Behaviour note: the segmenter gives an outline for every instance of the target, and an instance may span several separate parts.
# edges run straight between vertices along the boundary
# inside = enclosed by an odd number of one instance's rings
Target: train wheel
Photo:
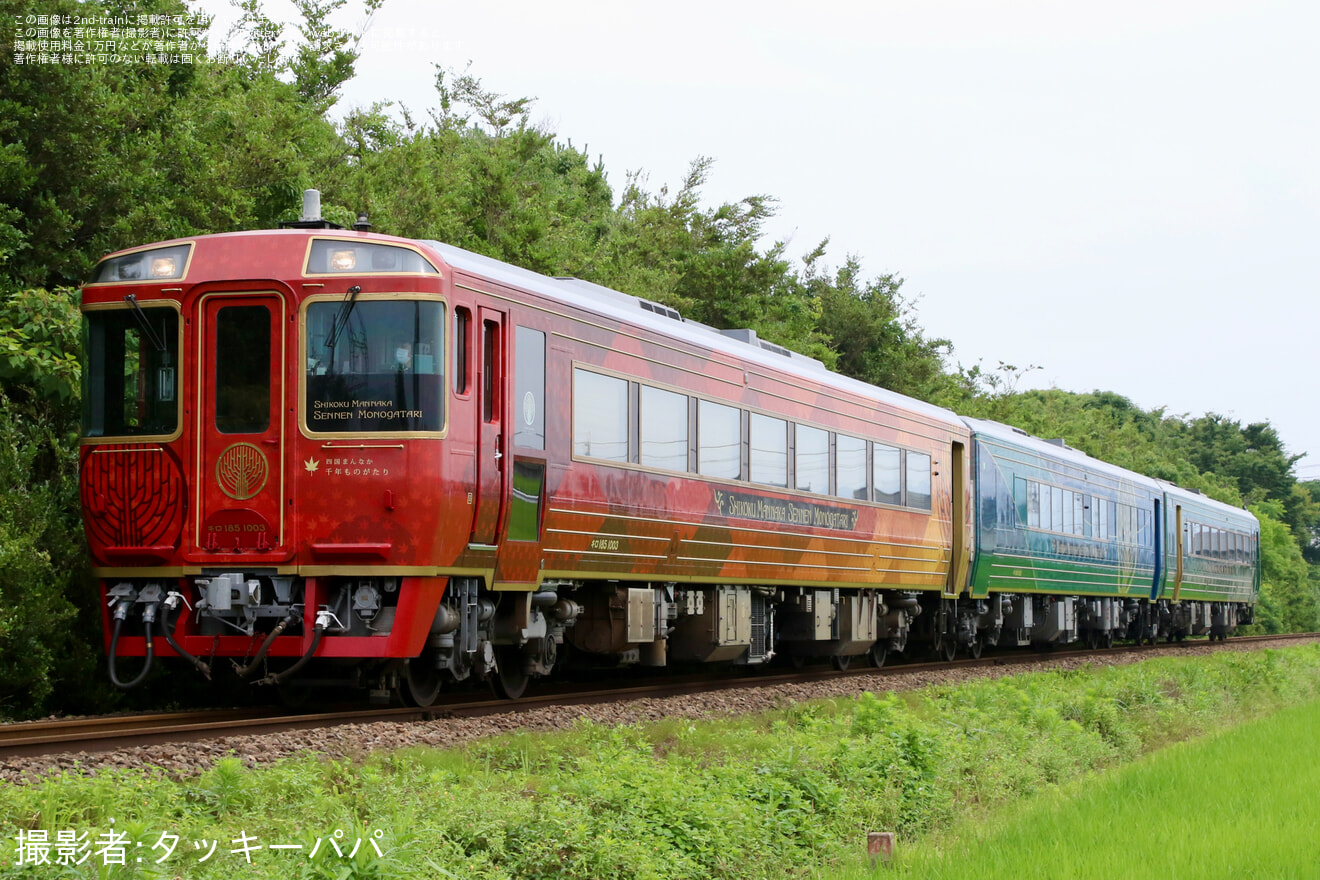
[[[497,672],[492,681],[496,694],[504,699],[517,700],[522,696],[528,685],[530,677],[525,668],[522,649],[514,646],[500,646],[495,648],[497,664]]]
[[[1107,630],[1101,638],[1101,645],[1106,649],[1112,648],[1114,640],[1113,630]]]
[[[277,692],[280,703],[286,708],[295,710],[304,708],[309,704],[311,696],[311,688],[306,685],[295,680],[295,681],[280,682],[276,687]]]
[[[969,654],[972,659],[979,660],[982,654],[984,643],[979,633],[968,647]]]
[[[851,655],[833,655],[831,658],[831,665],[837,670],[842,671],[846,671],[849,667],[853,658]]]
[[[406,664],[404,686],[400,688],[402,696],[407,703],[418,708],[427,708],[434,704],[440,693],[442,684],[442,677],[440,672],[425,654],[419,657],[410,659]]]
[[[1091,650],[1095,650],[1098,648],[1100,641],[1100,636],[1098,630],[1086,630],[1084,639],[1086,647]]]
[[[937,650],[939,657],[948,662],[952,662],[956,657],[958,645],[956,639],[951,636],[947,635],[941,639]]]
[[[805,655],[799,654],[791,654],[789,657],[789,662],[793,669],[800,671],[806,667],[808,659]]]
[[[870,662],[873,667],[880,668],[884,666],[887,659],[888,650],[888,646],[881,641],[876,641],[868,652],[868,657]]]

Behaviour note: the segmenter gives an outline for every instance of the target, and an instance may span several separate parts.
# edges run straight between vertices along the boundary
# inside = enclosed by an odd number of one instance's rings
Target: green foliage
[[[646,726],[610,726],[582,720],[570,731],[548,734],[517,732],[447,751],[419,748],[352,761],[303,757],[256,769],[231,756],[194,778],[176,780],[146,767],[85,778],[69,775],[0,790],[0,836],[13,840],[19,829],[73,829],[94,839],[111,826],[145,837],[144,850],[165,830],[180,837],[180,848],[155,871],[205,880],[242,874],[253,878],[442,877],[483,878],[753,878],[803,876],[811,869],[853,862],[866,829],[895,829],[906,843],[970,817],[981,820],[1016,802],[1037,800],[1127,762],[1155,748],[1320,696],[1320,648],[1309,645],[1283,651],[1239,652],[983,680],[915,692],[797,705],[762,716],[698,721],[674,716]],[[257,851],[250,866],[228,851],[244,832],[261,844],[302,845],[300,852]],[[223,848],[204,863],[189,842],[219,840]],[[11,860],[0,866],[0,878],[29,876]]]
[[[38,396],[62,403],[76,402],[80,396],[79,323],[75,291],[66,289],[49,292],[38,288],[0,296],[0,382],[6,381],[20,383],[34,390]]]

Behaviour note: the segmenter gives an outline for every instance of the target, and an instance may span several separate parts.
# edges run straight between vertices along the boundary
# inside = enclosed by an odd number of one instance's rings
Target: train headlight
[[[90,283],[105,283],[175,280],[183,278],[192,244],[184,244],[161,248],[153,248],[108,258],[99,264]]]
[[[151,276],[154,278],[175,278],[178,274],[177,261],[174,256],[154,257],[151,262]]]
[[[355,250],[350,249],[346,250],[337,250],[332,253],[330,264],[332,270],[337,271],[350,271],[356,268],[356,254]]]

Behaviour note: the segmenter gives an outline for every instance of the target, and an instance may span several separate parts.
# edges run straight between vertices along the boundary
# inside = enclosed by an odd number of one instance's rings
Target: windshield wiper
[[[137,301],[136,295],[128,294],[122,298],[130,307],[134,316],[149,340],[158,352],[167,352],[166,343],[155,332],[151,326],[143,310]]]
[[[334,318],[326,343],[326,348],[332,351],[337,341],[338,337],[345,328],[355,306],[357,297],[360,292],[360,286],[355,285],[348,289],[346,296]]]

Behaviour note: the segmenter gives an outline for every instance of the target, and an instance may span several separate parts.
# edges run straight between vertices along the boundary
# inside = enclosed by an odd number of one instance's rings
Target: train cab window
[[[836,441],[836,494],[841,497],[859,500],[868,500],[868,485],[866,469],[866,441],[844,435],[838,435]]]
[[[625,380],[575,368],[573,395],[573,453],[577,456],[621,462],[628,462],[629,446],[629,383]]]
[[[797,425],[795,429],[795,489],[822,494],[829,494],[830,462],[830,436],[827,431],[804,425]]]
[[[895,505],[902,504],[901,477],[901,462],[902,450],[876,443],[874,447],[873,458],[874,501]]]
[[[543,450],[545,446],[545,409],[544,405],[545,383],[545,333],[518,325],[515,335],[515,353],[514,444],[525,448]]]
[[[444,303],[428,300],[336,299],[312,302],[306,310],[306,354],[305,411],[307,428],[314,432],[387,432],[440,431],[444,426]]]
[[[698,473],[704,476],[732,479],[741,479],[741,410],[708,401],[700,400],[698,406]]]
[[[82,431],[88,437],[172,435],[179,427],[178,381],[179,359],[179,312],[172,308],[144,305],[135,310],[130,308],[88,311],[83,315]]]
[[[932,476],[931,457],[923,453],[908,451],[906,455],[906,502],[909,507],[930,510],[932,502],[932,491],[931,486]]]
[[[751,481],[781,488],[788,488],[788,460],[787,421],[753,413],[750,417],[749,431],[750,439],[749,477]]]
[[[214,388],[215,392],[214,411],[215,427],[220,433],[265,433],[270,426],[271,392],[270,346],[271,334],[271,310],[265,305],[223,306],[216,313],[216,334]]]
[[[640,462],[643,466],[681,472],[688,471],[689,433],[688,429],[689,413],[688,398],[683,394],[641,385],[640,396],[639,432],[640,436]]]

